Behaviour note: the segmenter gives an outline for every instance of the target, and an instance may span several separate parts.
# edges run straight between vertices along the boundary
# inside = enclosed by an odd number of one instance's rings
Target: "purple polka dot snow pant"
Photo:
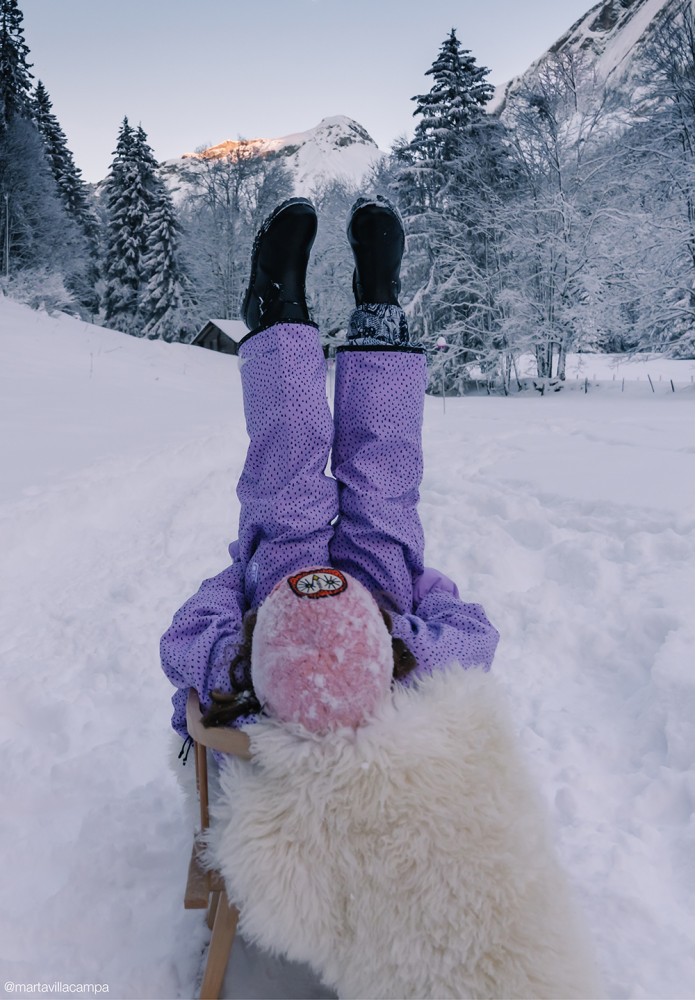
[[[414,579],[423,572],[423,533],[417,509],[423,467],[421,437],[426,376],[426,359],[420,351],[371,348],[339,348],[336,364],[335,409],[333,420],[326,396],[326,366],[315,326],[283,323],[257,333],[242,344],[239,353],[249,448],[237,491],[241,503],[239,555],[245,570],[245,599],[250,608],[259,605],[281,578],[300,568],[331,565],[360,579],[383,607],[404,615],[412,611]],[[333,478],[326,474],[331,449]]]

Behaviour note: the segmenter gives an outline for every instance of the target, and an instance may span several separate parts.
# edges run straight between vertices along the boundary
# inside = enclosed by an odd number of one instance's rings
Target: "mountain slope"
[[[638,70],[646,44],[654,29],[676,0],[600,0],[521,75],[498,87],[488,107],[489,111],[503,111],[509,97],[524,87],[554,57],[571,57],[584,63],[594,75],[596,83],[613,88],[629,84]]]
[[[324,118],[317,126],[306,131],[271,139],[259,138],[248,140],[227,140],[199,152],[186,154],[180,158],[165,162],[164,171],[173,190],[181,186],[181,172],[194,162],[221,158],[239,151],[247,151],[253,155],[282,159],[294,177],[295,195],[307,195],[318,182],[342,178],[353,185],[358,185],[367,172],[385,156],[363,127],[345,115]]]

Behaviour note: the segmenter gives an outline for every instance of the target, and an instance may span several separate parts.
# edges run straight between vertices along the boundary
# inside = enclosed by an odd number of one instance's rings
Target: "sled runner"
[[[200,994],[201,1000],[215,1000],[219,997],[236,931],[239,914],[237,908],[229,903],[222,877],[217,871],[208,870],[202,865],[203,840],[210,823],[207,754],[208,748],[246,759],[250,758],[248,737],[243,733],[229,728],[205,728],[202,724],[198,694],[191,688],[187,702],[186,711],[188,731],[193,741],[197,787],[200,809],[200,832],[195,836],[189,867],[184,902],[185,909],[207,909],[207,923],[212,932]]]

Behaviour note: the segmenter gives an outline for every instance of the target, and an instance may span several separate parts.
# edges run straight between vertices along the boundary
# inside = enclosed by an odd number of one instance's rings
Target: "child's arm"
[[[403,640],[416,658],[417,666],[411,676],[418,677],[457,662],[465,667],[478,666],[485,670],[490,669],[498,641],[499,635],[486,616],[481,605],[461,602],[455,583],[433,570],[428,569],[416,582],[414,589],[414,613],[403,615],[390,613],[393,621],[392,636]]]
[[[182,737],[186,737],[185,707],[189,688],[195,688],[199,696],[202,709],[207,710],[211,705],[210,692],[214,689],[230,691],[229,668],[240,635],[243,610],[243,574],[240,562],[235,562],[216,577],[204,581],[196,594],[188,600],[175,615],[172,624],[160,641],[161,662],[165,674],[178,689],[172,699],[174,710],[171,725]]]

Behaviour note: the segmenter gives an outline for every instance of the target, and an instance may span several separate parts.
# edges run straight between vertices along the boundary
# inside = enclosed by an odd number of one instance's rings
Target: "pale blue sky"
[[[35,78],[43,80],[85,179],[95,182],[106,174],[122,116],[142,124],[160,161],[226,139],[278,136],[311,128],[323,118],[344,113],[360,122],[384,150],[396,136],[413,131],[411,96],[428,91],[432,81],[424,76],[451,27],[455,27],[463,46],[491,70],[490,82],[501,84],[522,71],[593,5],[588,0],[322,0],[19,0]]]

